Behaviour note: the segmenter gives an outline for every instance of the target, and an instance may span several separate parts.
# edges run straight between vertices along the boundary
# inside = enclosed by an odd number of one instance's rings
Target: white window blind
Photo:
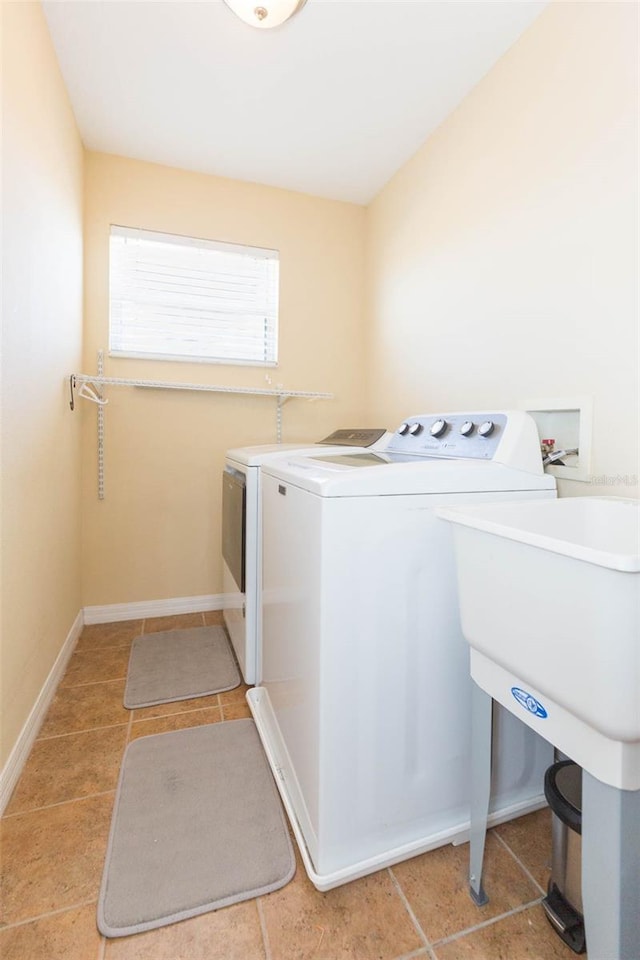
[[[112,225],[110,236],[110,354],[115,356],[270,365],[277,364],[279,256],[277,251],[207,240],[189,238]]]

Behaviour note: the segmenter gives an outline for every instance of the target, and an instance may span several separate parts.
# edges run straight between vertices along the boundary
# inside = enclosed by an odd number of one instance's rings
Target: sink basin
[[[622,789],[640,790],[640,501],[595,497],[527,501],[439,508],[438,515],[452,523],[457,560],[462,630],[471,648],[471,672],[477,684],[602,781]]]

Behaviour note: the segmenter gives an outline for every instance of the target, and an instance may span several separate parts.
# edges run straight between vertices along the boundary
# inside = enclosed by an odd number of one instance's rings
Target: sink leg
[[[608,786],[583,770],[582,819],[582,887],[587,949],[590,960],[637,960],[640,956],[640,791],[627,791]]]
[[[476,905],[481,906],[489,902],[482,885],[482,874],[491,782],[492,710],[492,699],[472,680],[471,707],[471,782],[470,827],[470,868],[469,872],[470,894]]]

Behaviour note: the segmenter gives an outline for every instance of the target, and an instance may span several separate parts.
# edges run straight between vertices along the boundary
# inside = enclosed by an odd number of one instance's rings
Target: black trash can
[[[547,769],[545,776],[545,795],[552,812],[552,867],[547,896],[542,902],[547,917],[558,934],[575,953],[583,953],[586,948],[581,886],[582,769],[570,759],[555,763]]]

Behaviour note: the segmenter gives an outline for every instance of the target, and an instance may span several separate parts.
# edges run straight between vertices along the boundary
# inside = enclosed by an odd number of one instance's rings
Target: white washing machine
[[[312,882],[322,891],[443,844],[466,839],[469,823],[470,715],[468,648],[460,630],[450,525],[435,517],[435,507],[453,503],[555,497],[555,479],[544,475],[536,426],[527,413],[506,411],[409,417],[381,450],[282,457],[262,467],[263,528],[262,683],[248,693],[248,700]],[[543,775],[552,758],[552,747],[501,708],[495,722],[495,776],[492,789],[492,822],[499,822],[544,805]]]
[[[223,479],[223,521],[222,542],[223,564],[223,587],[225,598],[224,620],[245,682],[251,684],[258,682],[260,675],[261,536],[260,467],[269,459],[293,454],[312,455],[320,449],[326,453],[343,451],[345,447],[363,449],[370,447],[376,448],[388,435],[384,429],[344,428],[336,431],[317,444],[284,444],[262,445],[227,450]]]

